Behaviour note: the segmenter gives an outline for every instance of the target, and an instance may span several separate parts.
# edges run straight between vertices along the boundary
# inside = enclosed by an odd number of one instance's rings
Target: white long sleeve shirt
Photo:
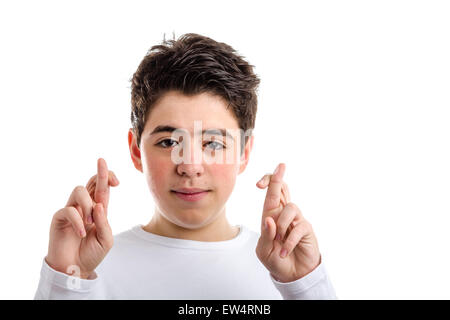
[[[138,299],[223,300],[336,299],[336,295],[322,262],[319,266],[306,276],[293,282],[283,283],[276,281],[256,256],[255,249],[260,235],[242,225],[237,236],[229,241],[207,242],[172,238],[156,235],[143,230],[142,225],[137,225],[132,228],[114,236],[114,245],[95,271],[94,279],[81,279],[54,270],[43,260],[38,288],[34,299]]]

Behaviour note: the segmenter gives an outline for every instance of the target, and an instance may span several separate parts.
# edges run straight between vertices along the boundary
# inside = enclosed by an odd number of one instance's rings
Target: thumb
[[[101,246],[107,251],[112,247],[113,242],[113,238],[112,231],[108,222],[106,215],[105,209],[101,203],[96,203],[93,210],[93,216],[96,228],[97,238]]]
[[[276,234],[276,226],[275,222],[273,218],[269,216],[264,219],[261,231],[261,235],[258,244],[258,250],[260,254],[264,257],[267,257],[273,249],[274,241]]]

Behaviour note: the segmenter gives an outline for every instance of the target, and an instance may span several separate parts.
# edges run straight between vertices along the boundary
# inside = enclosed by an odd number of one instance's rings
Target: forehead
[[[193,131],[195,121],[201,121],[203,128],[215,128],[238,129],[239,125],[230,106],[227,110],[227,102],[222,98],[216,95],[209,93],[203,93],[192,96],[187,96],[177,91],[170,91],[160,98],[151,111],[145,126],[145,131],[152,130],[157,126],[168,125],[178,128],[183,128],[190,131]]]

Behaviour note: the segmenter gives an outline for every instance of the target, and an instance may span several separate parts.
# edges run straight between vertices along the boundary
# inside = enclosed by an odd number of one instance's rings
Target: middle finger
[[[291,201],[290,193],[287,184],[283,180],[282,184],[281,193],[282,193],[281,197],[281,201],[284,207],[285,205]],[[267,174],[257,182],[257,186],[261,188],[262,189],[264,189],[269,185],[272,174]]]
[[[92,199],[94,199],[95,193],[96,184],[97,180],[97,174],[95,174],[95,175],[91,177],[86,185],[86,189],[87,189]],[[113,171],[110,170],[109,173],[108,178],[108,182],[109,186],[116,186],[120,183],[119,182],[117,178]]]
[[[97,203],[102,203],[106,213],[109,200],[109,192],[108,175],[109,177],[107,165],[105,160],[99,157],[97,164],[97,176],[95,189],[94,196],[94,201]]]
[[[280,214],[276,223],[277,229],[277,233],[279,236],[278,240],[284,240],[286,235],[289,230],[289,227],[294,224],[296,225],[300,219],[301,218],[295,205],[291,203],[289,203]]]

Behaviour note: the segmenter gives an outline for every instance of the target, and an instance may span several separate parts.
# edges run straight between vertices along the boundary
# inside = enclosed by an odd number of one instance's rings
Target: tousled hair
[[[249,138],[248,131],[254,129],[257,107],[257,91],[260,81],[253,71],[253,67],[228,44],[216,41],[208,37],[193,33],[188,33],[181,36],[176,40],[168,40],[164,39],[160,45],[152,46],[139,65],[131,80],[131,122],[139,148],[142,133],[147,119],[154,104],[168,91],[175,90],[189,96],[206,92],[216,95],[222,98],[228,103],[227,108],[231,108],[241,130],[248,133],[242,138],[241,153],[245,144]]]

